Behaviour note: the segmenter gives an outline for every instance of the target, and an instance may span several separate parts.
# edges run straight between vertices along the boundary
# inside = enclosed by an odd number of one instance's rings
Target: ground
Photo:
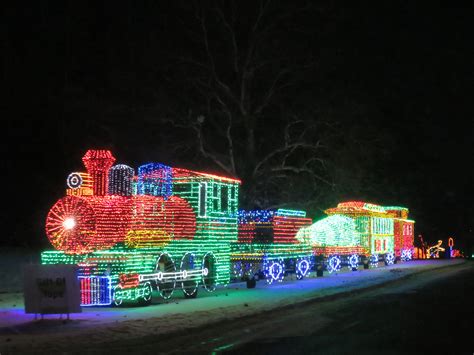
[[[417,326],[423,327],[426,313],[440,314],[449,311],[450,303],[443,308],[431,308],[432,304],[422,304],[429,298],[416,296],[413,290],[459,277],[464,273],[469,273],[469,280],[473,280],[473,263],[462,260],[410,261],[370,270],[346,271],[322,277],[312,277],[299,281],[292,279],[276,285],[267,285],[260,281],[255,289],[247,289],[244,283],[233,284],[209,294],[201,289],[197,299],[184,299],[181,293],[166,303],[156,298],[152,305],[147,307],[96,307],[84,308],[82,313],[71,315],[71,320],[59,319],[58,315],[48,315],[42,320],[35,320],[34,315],[24,314],[22,293],[9,291],[0,294],[0,354],[49,353],[100,353],[112,351],[118,353],[144,352],[177,353],[207,353],[218,352],[269,353],[308,352],[317,352],[313,346],[331,353],[331,345],[336,353],[347,352],[351,343],[357,349],[366,349],[372,338],[365,339],[362,335],[379,334],[379,342],[391,339],[380,324],[392,324],[391,334],[396,334],[403,339],[403,325],[412,318],[421,317]],[[399,352],[400,346],[391,345],[380,349],[382,353]],[[455,296],[461,292],[458,282],[450,286]],[[433,339],[420,339],[420,343],[437,342],[437,334],[433,334]],[[404,310],[400,305],[407,300],[414,301]],[[358,344],[350,334],[360,334],[361,340]],[[362,319],[367,315],[372,316],[366,324]],[[439,327],[440,334],[446,333],[445,327]],[[452,295],[448,290],[441,298]],[[340,342],[341,337],[352,341]]]

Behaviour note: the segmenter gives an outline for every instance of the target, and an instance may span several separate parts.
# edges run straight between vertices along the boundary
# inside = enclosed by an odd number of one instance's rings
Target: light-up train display
[[[74,264],[78,266],[82,306],[120,304],[126,300],[147,304],[156,293],[166,300],[179,288],[187,298],[196,297],[199,287],[211,292],[219,285],[226,285],[230,282],[263,278],[269,283],[282,281],[286,275],[293,274],[300,280],[314,270],[317,264],[322,265],[330,272],[336,271],[344,264],[355,270],[361,262],[371,261],[374,267],[381,259],[387,264],[411,258],[413,243],[413,221],[408,220],[408,209],[400,207],[386,207],[360,202],[346,202],[325,211],[328,216],[314,223],[303,211],[284,209],[261,211],[244,211],[238,209],[240,180],[153,163],[142,165],[136,170],[126,165],[118,164],[109,150],[88,150],[82,160],[87,171],[68,174],[66,195],[54,204],[47,215],[45,226],[47,238],[56,250],[42,252],[41,259],[43,264]]]

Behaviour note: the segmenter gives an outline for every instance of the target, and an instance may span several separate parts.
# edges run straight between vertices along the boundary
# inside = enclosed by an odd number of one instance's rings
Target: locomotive
[[[41,259],[43,264],[73,264],[78,266],[82,306],[121,304],[125,301],[134,301],[143,304],[149,304],[155,291],[164,299],[170,298],[177,289],[181,289],[185,298],[195,298],[200,287],[211,293],[218,285],[226,285],[233,281],[263,278],[269,283],[282,281],[287,274],[295,274],[297,279],[303,279],[319,263],[327,266],[328,272],[337,271],[344,259],[354,269],[363,258],[382,256],[387,264],[392,263],[396,258],[406,260],[413,245],[413,221],[407,219],[408,209],[401,207],[386,207],[360,202],[346,202],[324,212],[329,216],[315,223],[303,211],[286,209],[250,211],[238,210],[240,180],[206,173],[171,167],[160,163],[149,163],[138,167],[136,176],[134,168],[117,163],[109,150],[88,150],[82,159],[86,172],[72,172],[67,178],[66,195],[52,206],[46,218],[45,228],[48,239],[56,250],[42,252]]]
[[[42,264],[74,264],[79,266],[82,305],[118,305],[127,300],[149,303],[154,289],[165,299],[170,298],[177,287],[181,289],[186,297],[196,297],[200,283],[207,291],[212,291],[218,285],[227,285],[230,281],[230,243],[237,240],[237,219],[238,197],[240,180],[152,163],[140,166],[135,177],[133,168],[122,164],[114,165],[115,159],[109,150],[89,150],[82,158],[86,171],[68,175],[66,195],[55,203],[46,217],[46,234],[56,250],[42,252]]]

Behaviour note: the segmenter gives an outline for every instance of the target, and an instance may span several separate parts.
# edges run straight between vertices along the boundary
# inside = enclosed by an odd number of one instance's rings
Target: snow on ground
[[[22,270],[24,265],[29,264],[36,264],[40,262],[40,251],[22,248],[0,248],[0,293],[11,292],[18,292],[22,290]]]
[[[112,342],[128,337],[141,338],[186,330],[191,332],[193,327],[200,327],[206,324],[236,318],[303,302],[307,300],[328,296],[336,296],[341,294],[379,285],[416,273],[435,268],[451,266],[465,261],[459,260],[419,260],[366,270],[360,269],[355,272],[346,270],[335,274],[326,274],[322,277],[311,276],[299,281],[293,278],[277,284],[266,285],[265,281],[258,281],[255,289],[247,289],[245,283],[238,283],[219,288],[212,293],[208,293],[201,288],[196,299],[184,299],[182,292],[176,291],[174,297],[166,302],[155,297],[152,305],[145,307],[83,307],[83,313],[71,314],[71,321],[65,321],[65,316],[61,319],[56,315],[45,315],[43,320],[36,320],[34,315],[24,313],[22,293],[0,293],[0,353],[23,351],[34,348],[38,351],[44,347],[51,351],[55,346],[59,349],[68,345],[89,343]]]

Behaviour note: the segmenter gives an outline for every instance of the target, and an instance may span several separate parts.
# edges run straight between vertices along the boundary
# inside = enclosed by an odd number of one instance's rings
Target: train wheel
[[[379,259],[378,255],[377,254],[374,254],[370,255],[369,262],[370,260],[370,266],[374,268],[378,267]]]
[[[197,294],[199,279],[195,269],[196,264],[195,261],[195,255],[189,252],[184,254],[181,261],[180,270],[182,273],[182,278],[183,280],[181,284],[184,295],[187,298],[196,298]]]
[[[196,298],[198,293],[198,289],[197,288],[192,292],[194,293],[184,292],[184,289],[183,291],[184,297],[188,299]]]
[[[300,258],[297,260],[296,267],[296,276],[298,280],[300,280],[307,276],[309,273],[311,268],[311,264],[309,260],[306,258]]]
[[[162,253],[157,259],[155,269],[155,273],[161,273],[164,275],[157,281],[157,288],[160,294],[163,299],[169,299],[172,295],[176,285],[176,267],[174,261],[168,253]],[[170,273],[172,275],[165,275]]]
[[[207,292],[211,292],[215,290],[217,282],[217,262],[216,258],[212,252],[209,252],[204,255],[202,263],[202,267],[203,271],[202,279],[203,285]]]
[[[393,252],[388,252],[387,254],[386,252],[384,259],[385,265],[390,265],[394,264],[395,258],[395,256]]]
[[[263,267],[264,267],[264,271],[266,280],[268,284],[272,284],[272,283],[277,281],[279,282],[283,281],[285,272],[285,264],[283,260],[277,260],[273,259],[269,260],[270,259],[265,259]]]
[[[348,264],[349,269],[353,271],[357,271],[359,263],[359,258],[358,254],[353,254],[349,257],[348,262],[349,266]]]
[[[118,285],[114,287],[113,294],[113,303],[115,306],[119,306],[122,305],[123,301],[123,295],[122,290],[123,292],[122,286]]]
[[[412,258],[411,250],[407,249],[403,249],[401,255],[401,261],[405,262],[411,260]]]
[[[339,271],[341,268],[341,259],[336,255],[329,257],[327,264],[327,269],[329,273],[331,273]]]
[[[141,286],[142,295],[140,299],[139,300],[139,304],[145,306],[143,305],[147,305],[151,304],[152,298],[152,287],[150,283],[151,282],[146,282],[145,284]]]

